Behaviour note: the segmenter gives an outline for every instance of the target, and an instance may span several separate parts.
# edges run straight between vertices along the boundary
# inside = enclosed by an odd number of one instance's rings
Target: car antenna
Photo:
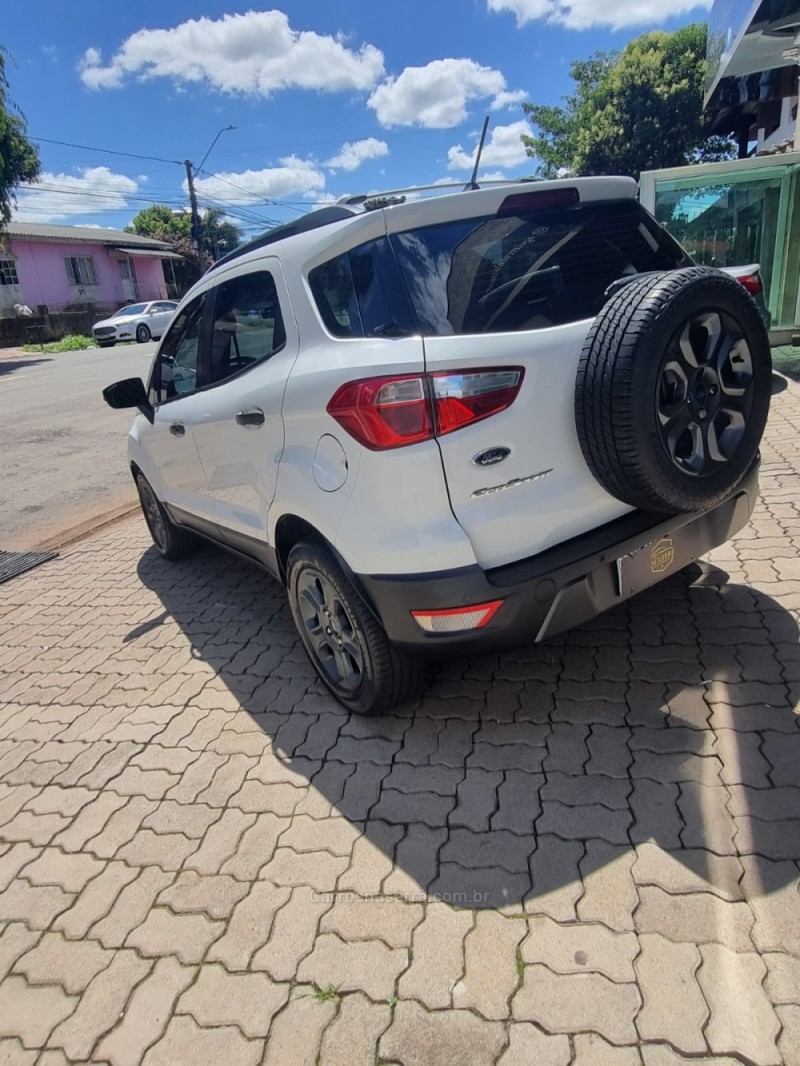
[[[477,182],[478,170],[490,119],[488,114],[484,120],[482,131],[476,154],[475,162],[472,174],[471,179],[465,190],[478,190],[480,187]]]

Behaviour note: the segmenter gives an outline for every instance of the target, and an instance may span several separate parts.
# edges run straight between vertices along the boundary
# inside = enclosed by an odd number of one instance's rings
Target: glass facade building
[[[718,267],[760,264],[775,341],[782,342],[800,326],[800,152],[790,153],[643,173],[640,179],[640,199],[643,204],[669,232],[677,238],[697,262]]]

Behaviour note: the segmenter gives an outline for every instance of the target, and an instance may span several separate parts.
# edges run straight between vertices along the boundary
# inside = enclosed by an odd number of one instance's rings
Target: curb
[[[34,546],[35,550],[62,550],[90,537],[97,533],[130,517],[140,511],[139,501],[126,504],[102,513],[75,525],[52,536],[37,542]]]

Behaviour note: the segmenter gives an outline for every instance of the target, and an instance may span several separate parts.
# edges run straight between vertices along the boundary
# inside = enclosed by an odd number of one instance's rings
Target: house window
[[[19,285],[16,263],[15,259],[0,258],[0,285],[8,285],[15,286]]]
[[[75,285],[97,285],[97,279],[92,257],[87,256],[68,256],[64,258],[69,283]]]

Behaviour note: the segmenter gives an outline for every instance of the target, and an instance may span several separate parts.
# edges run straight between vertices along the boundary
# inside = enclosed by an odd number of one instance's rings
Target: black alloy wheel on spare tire
[[[714,268],[692,267],[643,277],[626,284],[600,311],[585,342],[578,369],[575,397],[576,426],[584,458],[597,481],[614,497],[636,508],[665,513],[702,511],[714,506],[733,492],[753,463],[766,424],[771,394],[771,354],[765,324],[753,300],[736,279]]]

